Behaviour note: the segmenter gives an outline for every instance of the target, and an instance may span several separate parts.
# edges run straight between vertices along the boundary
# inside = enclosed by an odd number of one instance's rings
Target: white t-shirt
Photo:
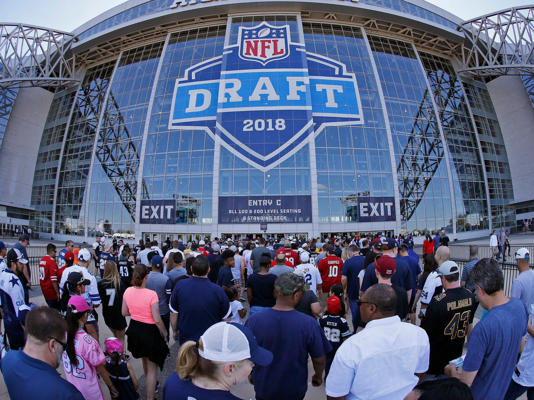
[[[147,258],[148,254],[152,251],[150,248],[146,248],[142,250],[137,254],[137,257],[140,261],[140,263],[146,266],[150,265],[149,264],[148,257]]]
[[[244,309],[244,308],[241,302],[237,300],[233,300],[235,301],[230,302],[230,306],[232,314],[231,321],[232,322],[237,323],[242,325],[244,323],[243,322],[239,314],[239,311]]]
[[[311,264],[300,264],[294,268],[294,273],[298,274],[303,276],[306,283],[314,293],[317,296],[317,285],[322,284],[322,280],[321,275],[317,267]]]
[[[252,252],[252,250],[244,250],[243,252],[243,256],[245,259],[247,271],[248,276],[251,276],[253,273],[253,269],[250,261]]]
[[[241,278],[241,270],[242,256],[236,253],[234,256],[234,267],[232,268],[231,269],[234,281],[235,280],[240,280]]]
[[[495,247],[498,246],[498,241],[497,236],[498,235],[494,234],[490,236],[490,245],[491,247]]]
[[[170,248],[166,253],[163,261],[165,265],[166,264],[171,254],[177,252],[181,253],[183,261],[185,258],[184,254],[181,250],[173,248]]]
[[[420,299],[422,304],[428,304],[430,303],[435,292],[438,287],[442,286],[441,279],[436,271],[434,271],[429,274],[422,290]]]
[[[365,329],[347,339],[337,351],[328,376],[326,380],[326,395],[333,397],[343,397],[347,400],[368,400],[403,399],[418,382],[418,378],[413,374],[426,372],[429,365],[429,357],[430,349],[428,336],[423,329],[412,324],[401,322],[398,316],[369,321]]]

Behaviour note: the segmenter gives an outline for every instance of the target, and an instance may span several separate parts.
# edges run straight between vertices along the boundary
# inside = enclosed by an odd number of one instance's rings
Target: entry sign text
[[[141,212],[140,223],[145,224],[174,224],[176,221],[176,200],[141,200]]]
[[[358,222],[396,221],[394,201],[394,197],[358,197]]]
[[[308,139],[328,125],[363,124],[363,116],[355,74],[347,72],[345,64],[327,57],[307,52],[304,44],[291,34],[290,24],[276,25],[263,22],[255,26],[238,25],[238,37],[224,48],[223,55],[202,62],[187,69],[183,77],[177,77],[169,123],[169,129],[201,129],[220,137],[223,146],[256,168],[265,171],[272,168],[299,150]]]
[[[218,223],[223,224],[260,224],[260,230],[266,230],[268,223],[310,223],[312,219],[311,212],[311,196],[307,195],[299,195],[295,196],[253,196],[231,197],[219,197],[219,214]]]

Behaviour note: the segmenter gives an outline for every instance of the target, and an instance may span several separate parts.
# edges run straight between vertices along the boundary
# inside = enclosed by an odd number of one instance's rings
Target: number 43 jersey
[[[452,360],[462,355],[463,347],[469,324],[473,321],[476,306],[474,294],[465,288],[457,287],[459,288],[450,289],[433,297],[420,326],[428,333],[430,344],[430,361],[428,373],[433,374],[443,374],[445,366]]]

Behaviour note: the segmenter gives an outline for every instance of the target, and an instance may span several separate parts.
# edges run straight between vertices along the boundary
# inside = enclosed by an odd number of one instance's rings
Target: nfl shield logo
[[[286,58],[289,56],[290,49],[289,45],[290,41],[290,33],[288,25],[278,27],[272,26],[265,22],[252,28],[239,27],[239,56],[241,59],[259,62],[264,66],[269,62]]]

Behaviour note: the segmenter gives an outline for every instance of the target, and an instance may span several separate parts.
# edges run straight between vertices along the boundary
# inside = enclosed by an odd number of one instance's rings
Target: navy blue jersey
[[[359,292],[360,288],[358,276],[360,272],[364,267],[364,257],[357,255],[346,260],[343,265],[341,273],[342,275],[347,277],[347,292],[349,300],[353,301],[358,300],[359,296]]]
[[[121,360],[118,364],[114,364],[109,360],[107,360],[106,365],[106,369],[114,386],[119,393],[118,400],[135,400],[139,398],[139,394],[134,388],[133,382],[128,369],[126,360]]]
[[[224,286],[229,287],[233,286],[233,275],[231,269],[225,266],[223,266],[219,271],[217,280],[217,284],[220,286]]]
[[[105,265],[108,260],[111,261],[116,262],[116,261],[115,257],[111,254],[106,252],[102,252],[100,253],[99,262],[99,269],[102,270],[104,269]]]
[[[339,316],[327,314],[319,319],[319,323],[324,332],[327,339],[332,346],[332,353],[335,353],[340,346],[344,338],[348,337],[351,334],[348,326],[347,321]]]

